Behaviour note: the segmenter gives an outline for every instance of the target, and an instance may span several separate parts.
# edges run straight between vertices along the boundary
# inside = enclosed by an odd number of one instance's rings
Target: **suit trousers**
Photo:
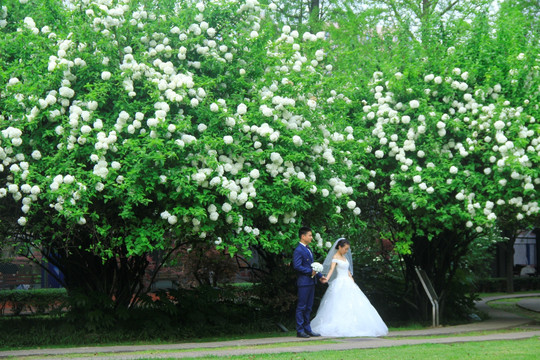
[[[296,329],[298,333],[305,332],[312,332],[310,324],[310,318],[314,300],[315,289],[315,285],[310,285],[306,286],[298,286],[298,301],[296,311]]]

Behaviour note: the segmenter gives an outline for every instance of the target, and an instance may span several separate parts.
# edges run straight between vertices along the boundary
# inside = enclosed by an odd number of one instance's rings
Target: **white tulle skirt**
[[[313,331],[319,333],[323,336],[348,337],[354,337],[365,336],[370,337],[383,336],[388,333],[388,329],[376,310],[353,280],[348,276],[338,276],[335,280],[331,281],[330,285],[322,299],[316,316],[311,322],[311,327]]]

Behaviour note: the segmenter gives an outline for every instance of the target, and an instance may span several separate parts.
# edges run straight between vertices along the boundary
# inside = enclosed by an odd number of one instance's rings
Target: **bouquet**
[[[321,273],[319,272],[323,271],[323,265],[318,262],[315,262],[311,264],[312,271],[313,270],[317,273]],[[313,278],[315,275],[312,276],[312,277]]]

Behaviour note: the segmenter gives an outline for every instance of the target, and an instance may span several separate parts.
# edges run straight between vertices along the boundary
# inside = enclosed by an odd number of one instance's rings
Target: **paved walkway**
[[[239,340],[205,343],[196,343],[153,345],[89,347],[46,349],[37,349],[0,352],[0,358],[4,357],[49,356],[48,358],[60,359],[69,357],[69,359],[138,359],[142,357],[147,358],[191,358],[209,356],[251,355],[289,352],[293,353],[331,350],[335,351],[344,350],[424,344],[444,344],[466,342],[527,339],[533,337],[540,337],[540,326],[532,325],[532,320],[514,314],[491,308],[486,303],[490,301],[509,298],[524,297],[540,297],[540,293],[535,294],[518,294],[492,297],[483,299],[477,303],[477,308],[488,314],[490,318],[485,321],[462,325],[406,331],[393,331],[383,338],[319,338],[301,339],[294,337],[286,337]],[[521,332],[500,333],[472,336],[455,336],[464,333],[516,328],[524,328]],[[520,301],[535,309],[540,310],[540,299],[528,299]],[[446,337],[426,339],[411,339],[412,336],[448,335]],[[256,346],[278,344],[287,342],[287,345],[271,348],[256,348]],[[330,343],[320,344],[320,340],[330,340]],[[110,356],[103,356],[102,353],[115,353]],[[168,352],[152,353],[152,350]],[[140,351],[145,351],[145,354],[135,354]],[[318,343],[310,344],[313,340]],[[77,358],[74,354],[81,355]]]
[[[528,299],[522,300],[517,303],[517,306],[521,307],[527,310],[538,312],[540,312],[540,298],[537,298],[533,299]]]

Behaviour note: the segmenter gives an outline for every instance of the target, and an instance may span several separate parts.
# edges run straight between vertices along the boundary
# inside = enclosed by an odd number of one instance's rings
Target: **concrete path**
[[[540,312],[540,298],[537,298],[533,299],[528,299],[522,300],[517,303],[517,307],[518,306],[527,310],[538,312]]]
[[[71,348],[39,349],[8,351],[0,352],[0,357],[11,357],[22,358],[30,356],[60,359],[69,357],[69,359],[116,359],[165,358],[192,358],[210,356],[256,355],[256,354],[312,352],[331,350],[335,351],[344,350],[424,344],[443,344],[463,342],[525,339],[533,337],[540,337],[540,326],[531,325],[533,320],[489,307],[486,303],[493,300],[521,297],[539,297],[540,293],[524,295],[520,294],[492,297],[483,299],[477,303],[477,308],[488,314],[490,318],[485,321],[462,325],[406,331],[398,331],[390,332],[385,338],[332,338],[328,337],[320,338],[301,339],[294,337],[284,337],[225,341],[221,342],[124,346],[85,347]],[[522,332],[499,333],[486,335],[468,336],[455,336],[464,333],[508,329],[518,327],[525,328]],[[525,303],[540,307],[540,299],[525,299]],[[426,339],[413,339],[409,337],[447,335],[446,337]],[[258,345],[284,344],[281,346],[269,348],[257,348]],[[320,340],[329,340],[329,343],[319,344]],[[103,356],[103,353],[115,353],[110,356]],[[168,352],[151,353],[164,350]],[[144,354],[137,353],[145,350]]]

